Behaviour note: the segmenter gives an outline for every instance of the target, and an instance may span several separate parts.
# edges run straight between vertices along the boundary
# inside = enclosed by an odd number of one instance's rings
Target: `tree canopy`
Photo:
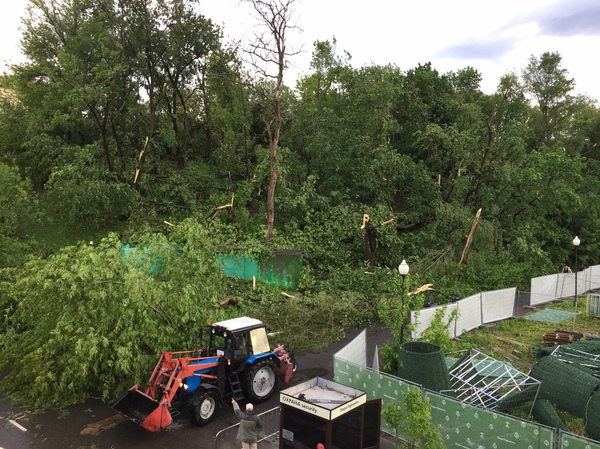
[[[573,265],[572,237],[580,236],[579,261],[589,266],[600,258],[598,233],[600,185],[598,173],[600,114],[595,100],[574,94],[574,82],[558,53],[533,54],[520,74],[506,73],[490,95],[480,91],[481,74],[472,66],[441,74],[430,61],[405,70],[393,65],[352,67],[350,52],[338,52],[336,38],[315,42],[310,71],[289,87],[283,74],[288,56],[278,28],[270,30],[275,48],[264,58],[277,57],[275,79],[244,65],[241,45],[225,41],[222,31],[193,0],[30,0],[22,42],[28,60],[0,78],[0,289],[2,293],[2,362],[19,372],[27,366],[30,393],[23,393],[31,402],[58,404],[61,396],[75,402],[93,387],[105,393],[146,370],[157,350],[190,344],[194,328],[210,314],[226,313],[216,306],[233,287],[214,266],[214,247],[240,248],[261,258],[275,249],[301,249],[304,263],[301,293],[307,297],[336,293],[348,298],[372,298],[399,291],[390,274],[403,258],[411,264],[411,282],[433,282],[442,297],[508,286],[528,289],[530,277],[559,271],[565,263]],[[122,264],[119,240],[135,235],[165,261],[166,270],[157,277]],[[465,263],[458,265],[478,210],[482,211]],[[288,13],[294,2],[252,2],[259,8],[282,4]],[[255,302],[278,304],[270,293]],[[72,385],[75,374],[83,389]],[[6,382],[18,389],[16,378]],[[63,244],[65,232],[73,241]],[[182,244],[183,252],[169,250]]]

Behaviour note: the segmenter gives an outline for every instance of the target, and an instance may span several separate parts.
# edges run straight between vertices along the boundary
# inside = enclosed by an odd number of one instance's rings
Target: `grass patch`
[[[23,225],[23,231],[28,240],[34,243],[36,249],[35,254],[46,255],[53,253],[66,246],[71,246],[81,242],[88,242],[92,241],[96,242],[107,236],[109,232],[119,232],[123,230],[127,223],[123,222],[115,222],[110,224],[110,227],[102,228],[91,226],[86,223],[78,223],[75,225],[67,223],[61,211],[56,208],[53,202],[46,199],[49,196],[44,192],[37,194],[40,198],[39,203],[39,212],[37,220],[28,220]]]

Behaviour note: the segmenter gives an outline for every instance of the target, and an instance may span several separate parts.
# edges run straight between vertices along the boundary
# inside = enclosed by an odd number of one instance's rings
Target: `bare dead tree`
[[[298,28],[292,21],[294,17],[294,3],[298,0],[243,0],[251,4],[259,20],[266,31],[255,34],[255,39],[250,45],[248,52],[251,58],[251,64],[260,76],[275,80],[275,86],[273,100],[273,116],[268,119],[266,125],[270,149],[270,175],[267,193],[267,230],[265,240],[266,244],[272,239],[275,213],[274,201],[277,178],[277,152],[279,143],[281,123],[281,94],[284,72],[288,65],[288,58],[300,52],[288,49],[287,42],[287,31]]]

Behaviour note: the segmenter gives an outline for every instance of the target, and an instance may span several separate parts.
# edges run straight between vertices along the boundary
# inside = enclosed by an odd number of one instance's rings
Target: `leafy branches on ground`
[[[214,260],[214,248],[203,229],[191,221],[178,226],[169,239],[162,235],[149,236],[139,242],[141,250],[122,260],[120,240],[114,234],[97,243],[66,247],[47,259],[32,259],[16,277],[14,285],[5,289],[14,306],[10,318],[11,326],[2,336],[0,361],[1,367],[10,367],[10,372],[1,381],[2,389],[21,401],[38,406],[64,405],[82,401],[95,393],[106,399],[131,386],[132,381],[144,382],[162,350],[193,348],[195,334],[200,325],[210,318],[214,320],[231,317],[219,305],[225,291],[222,273]]]
[[[344,338],[348,330],[359,328],[377,322],[376,306],[369,297],[359,293],[347,292],[336,294],[322,292],[314,295],[301,297],[284,297],[280,296],[279,300],[265,301],[250,307],[250,312],[256,317],[261,319],[273,329],[279,333],[276,338],[290,343],[295,350],[304,350],[324,348]]]

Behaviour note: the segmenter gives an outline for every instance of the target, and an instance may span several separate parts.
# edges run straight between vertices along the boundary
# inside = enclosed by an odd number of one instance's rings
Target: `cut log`
[[[511,338],[499,336],[498,335],[490,334],[490,335],[492,338],[507,342],[512,343],[516,345],[525,347],[529,346],[528,344]]]
[[[220,302],[221,307],[222,306],[229,305],[236,305],[238,304],[238,300],[234,297],[230,295],[227,295],[225,299]]]
[[[556,332],[547,332],[543,334],[542,345],[547,346],[554,346],[564,344],[569,344],[581,340],[581,334],[572,333],[568,332],[554,331]]]
[[[502,348],[494,346],[493,349],[501,354],[507,359],[529,369],[531,369],[533,365],[530,363],[514,355]]]

